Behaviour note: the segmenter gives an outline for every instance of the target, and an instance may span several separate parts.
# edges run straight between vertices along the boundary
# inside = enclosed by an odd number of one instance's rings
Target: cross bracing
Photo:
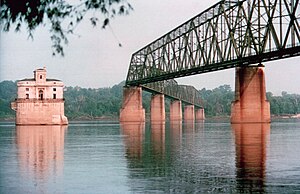
[[[202,108],[203,106],[202,100],[200,94],[198,90],[192,86],[186,85],[179,85],[176,81],[172,79],[173,80],[166,80],[157,82],[153,82],[145,84],[142,85],[143,90],[145,90],[150,92],[154,94],[163,94],[168,98],[172,100],[179,100],[187,104],[192,104],[199,108]]]
[[[219,2],[183,24],[136,52],[132,56],[126,81],[127,86],[139,85],[153,82],[172,79],[180,77],[203,73],[241,66],[247,66],[253,64],[257,64],[268,61],[297,56],[300,55],[300,4],[299,0],[235,0],[229,1],[225,0]]]

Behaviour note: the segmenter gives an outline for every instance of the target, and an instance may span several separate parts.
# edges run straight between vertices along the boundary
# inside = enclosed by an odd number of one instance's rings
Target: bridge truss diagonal
[[[277,59],[300,56],[300,0],[224,0],[217,3],[193,18],[133,54],[131,60],[126,81],[126,86],[134,86],[154,82],[173,79],[175,78],[214,71],[241,66],[247,66]]]
[[[187,104],[191,104],[199,108],[203,108],[203,103],[200,94],[198,90],[192,86],[186,85],[178,85],[178,83],[173,79],[169,80],[167,80],[155,82],[153,82],[141,85],[143,89],[154,94],[163,94],[168,98],[172,100],[179,100]]]

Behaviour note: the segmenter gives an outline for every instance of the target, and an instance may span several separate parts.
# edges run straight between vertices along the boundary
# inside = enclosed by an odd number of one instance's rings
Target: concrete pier
[[[175,101],[171,101],[170,106],[170,121],[182,121],[182,105],[181,101],[177,100],[173,100]]]
[[[186,105],[184,108],[184,121],[187,122],[194,122],[195,120],[195,118],[194,105]]]
[[[199,108],[201,109],[196,109],[195,113],[195,117],[196,121],[204,121],[205,119],[205,113],[203,108]]]
[[[164,122],[165,120],[165,106],[164,95],[162,94],[154,94],[156,95],[152,95],[151,100],[151,105],[150,110],[151,114],[150,116],[151,122]]]
[[[120,121],[123,122],[144,122],[145,120],[145,110],[142,106],[142,88],[140,87],[124,87],[123,92],[123,100],[122,107],[120,111]]]
[[[270,116],[270,105],[266,98],[265,75],[264,66],[257,66],[253,67],[240,67],[236,68],[235,94],[235,100],[231,106],[231,123],[268,123],[271,121]]]

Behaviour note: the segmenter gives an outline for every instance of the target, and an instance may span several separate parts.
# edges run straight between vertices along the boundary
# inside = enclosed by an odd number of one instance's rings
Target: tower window
[[[53,94],[53,99],[56,99],[56,94]]]
[[[26,88],[26,91],[29,91],[29,88]]]
[[[53,91],[56,91],[56,88],[53,88]]]
[[[40,75],[40,79],[42,79],[42,75]]]
[[[26,99],[29,99],[29,94],[26,94]]]

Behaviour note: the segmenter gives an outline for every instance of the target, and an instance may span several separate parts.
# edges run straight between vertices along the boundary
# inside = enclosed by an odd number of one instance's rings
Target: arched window
[[[39,90],[39,99],[42,100],[43,100],[43,90]]]

